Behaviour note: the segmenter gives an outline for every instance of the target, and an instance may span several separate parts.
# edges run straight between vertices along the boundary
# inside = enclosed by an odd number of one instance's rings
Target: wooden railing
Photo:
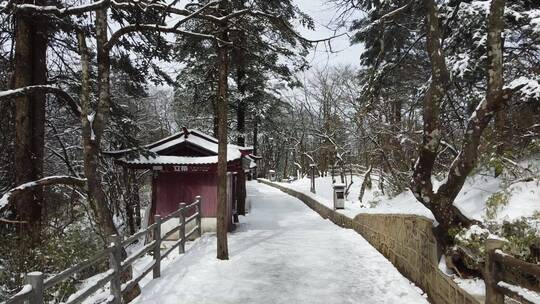
[[[21,303],[44,304],[44,294],[46,290],[68,279],[72,276],[108,258],[110,269],[100,274],[100,278],[91,285],[71,295],[65,304],[75,304],[80,303],[110,282],[110,295],[105,303],[122,303],[122,294],[136,287],[139,281],[152,271],[154,279],[160,277],[161,269],[161,260],[166,257],[177,247],[180,253],[185,253],[185,241],[195,234],[201,235],[201,197],[197,196],[192,204],[188,205],[181,203],[178,210],[162,218],[158,214],[154,218],[154,223],[146,228],[123,240],[117,235],[110,236],[110,245],[92,257],[51,277],[44,279],[44,275],[40,272],[33,272],[26,274],[27,284],[16,294],[1,304],[16,304]],[[147,265],[139,275],[126,282],[121,283],[121,273],[129,270],[133,263],[139,258],[152,251],[153,261]],[[153,239],[131,255],[122,260],[122,252],[124,248],[150,233],[152,231]],[[161,255],[161,241],[179,231],[179,239]],[[179,224],[161,236],[161,225],[174,218],[179,218]],[[195,226],[186,234],[186,225],[195,220]],[[194,210],[194,214],[186,218],[188,210]]]
[[[505,303],[505,296],[511,298],[519,303],[530,304],[539,303],[533,299],[532,291],[539,292],[540,288],[537,283],[540,281],[540,265],[526,262],[504,253],[501,249],[505,242],[500,240],[488,239],[486,243],[485,281],[486,289],[486,304],[501,304]],[[536,282],[531,284],[524,285],[524,280],[517,280],[516,273],[521,277],[526,277]],[[512,273],[508,273],[511,268]]]

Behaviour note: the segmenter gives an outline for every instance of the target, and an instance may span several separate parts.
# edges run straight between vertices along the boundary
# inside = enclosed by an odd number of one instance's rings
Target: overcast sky
[[[294,0],[300,9],[312,17],[315,23],[315,32],[298,26],[298,30],[304,37],[312,39],[319,39],[333,36],[334,34],[332,21],[337,14],[337,10],[332,4],[328,4],[326,0]],[[349,36],[343,36],[332,40],[332,50],[338,53],[330,53],[321,43],[318,47],[316,51],[312,51],[308,59],[313,66],[322,68],[326,66],[345,64],[350,64],[355,66],[359,66],[359,57],[362,46],[357,44],[351,46],[349,40]],[[347,29],[339,29],[338,33],[348,32]]]

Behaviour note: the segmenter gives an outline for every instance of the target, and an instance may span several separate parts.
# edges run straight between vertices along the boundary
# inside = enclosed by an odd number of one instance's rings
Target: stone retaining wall
[[[458,303],[469,304],[483,303],[476,299],[458,286],[453,280],[441,272],[438,267],[438,257],[436,241],[432,232],[432,221],[425,217],[413,215],[393,214],[359,214],[353,219],[331,209],[305,194],[282,186],[264,179],[258,179],[259,182],[275,187],[286,193],[299,199],[324,218],[328,219],[341,227],[353,229],[363,236],[366,240],[394,264],[399,271],[427,293],[431,302],[438,304],[454,304]]]

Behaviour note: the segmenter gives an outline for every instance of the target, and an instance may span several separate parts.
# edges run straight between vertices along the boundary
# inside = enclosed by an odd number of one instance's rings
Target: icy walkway
[[[255,183],[248,184],[248,196],[252,203],[251,215],[240,218],[243,222],[235,232],[229,235],[230,261],[219,261],[215,259],[216,241],[214,235],[204,235],[184,256],[179,256],[164,268],[160,279],[150,281],[142,290],[142,294],[134,303],[178,304],[183,303],[289,303],[326,303],[428,303],[421,291],[395,269],[393,265],[354,231],[341,228],[323,219],[298,200],[268,186]]]

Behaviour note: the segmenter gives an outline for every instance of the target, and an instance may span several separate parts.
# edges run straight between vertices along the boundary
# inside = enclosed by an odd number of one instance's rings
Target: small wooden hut
[[[178,209],[179,203],[184,202],[189,203],[199,194],[202,198],[202,231],[215,231],[216,227],[217,207],[217,185],[218,139],[196,130],[185,128],[180,132],[145,146],[143,153],[136,153],[135,158],[128,153],[134,149],[114,152],[117,162],[131,169],[141,169],[152,170],[152,197],[150,215],[150,220],[155,215],[165,216]],[[243,174],[254,165],[251,147],[241,147],[229,144],[227,151],[227,169],[228,173],[227,190],[229,219],[228,230],[233,230],[237,219],[238,204],[245,204],[246,187],[245,183],[246,178],[239,178],[239,174]]]

